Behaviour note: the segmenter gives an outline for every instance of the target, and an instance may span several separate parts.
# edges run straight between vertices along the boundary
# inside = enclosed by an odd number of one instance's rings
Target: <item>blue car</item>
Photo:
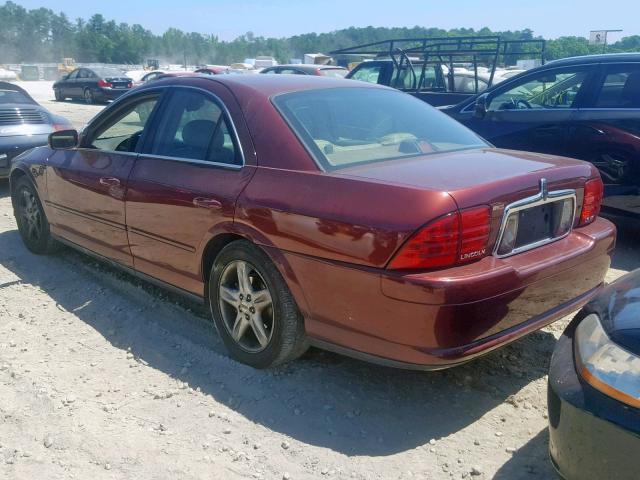
[[[583,56],[553,61],[510,78],[454,106],[442,107],[443,111],[467,126],[498,147],[558,155],[586,160],[597,166],[605,184],[604,214],[630,216],[640,219],[640,204],[637,197],[640,192],[640,53]]]

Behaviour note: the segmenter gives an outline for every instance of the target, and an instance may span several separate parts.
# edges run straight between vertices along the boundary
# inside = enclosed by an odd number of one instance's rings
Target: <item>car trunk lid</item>
[[[430,155],[362,165],[340,170],[337,174],[366,178],[372,181],[399,184],[425,190],[438,191],[451,196],[460,210],[483,205],[491,206],[489,241],[487,245],[487,252],[493,251],[498,242],[501,246],[495,250],[497,255],[506,256],[530,249],[566,235],[579,217],[585,180],[597,175],[595,169],[586,162],[548,155],[484,148]],[[502,241],[506,226],[504,221],[510,214],[514,215],[510,243]],[[416,218],[416,228],[422,225],[427,219]]]
[[[131,78],[125,77],[106,77],[104,80],[112,84],[112,89],[129,89],[133,82]]]

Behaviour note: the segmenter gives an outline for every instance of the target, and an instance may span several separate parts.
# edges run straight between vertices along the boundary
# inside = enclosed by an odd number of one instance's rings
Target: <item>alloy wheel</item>
[[[274,325],[274,313],[272,297],[266,282],[258,271],[251,263],[241,260],[235,260],[226,265],[220,279],[218,287],[220,312],[225,327],[236,344],[245,351],[252,353],[263,351],[269,344],[273,335]]]
[[[85,102],[88,104],[92,104],[94,103],[94,99],[92,91],[87,89],[86,91],[85,89],[84,96]]]
[[[22,188],[19,197],[20,214],[22,219],[22,223],[25,229],[26,236],[31,240],[35,242],[39,241],[42,235],[42,231],[43,225],[41,213],[38,202],[33,193],[26,188]]]

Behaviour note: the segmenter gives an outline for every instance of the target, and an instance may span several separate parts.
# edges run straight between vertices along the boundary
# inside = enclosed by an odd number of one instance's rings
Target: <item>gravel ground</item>
[[[305,479],[314,478],[395,479],[494,478],[499,479],[554,478],[547,456],[546,372],[554,343],[569,317],[477,361],[445,372],[421,373],[382,368],[314,349],[296,362],[274,370],[260,372],[228,360],[203,308],[143,283],[70,250],[48,257],[33,256],[22,246],[11,211],[7,184],[0,185],[0,478],[185,479]],[[102,107],[53,101],[49,82],[23,83],[35,98],[53,111],[69,117],[79,128]],[[635,247],[638,231],[625,229],[620,232],[618,248],[608,281],[639,265],[640,257]]]

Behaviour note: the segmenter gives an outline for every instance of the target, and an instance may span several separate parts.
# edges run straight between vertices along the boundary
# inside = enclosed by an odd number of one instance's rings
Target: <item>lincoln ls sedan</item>
[[[598,170],[589,163],[559,157],[496,149],[448,116],[407,94],[385,87],[331,78],[285,75],[170,77],[151,82],[126,94],[100,113],[80,134],[72,129],[51,134],[48,145],[17,157],[11,173],[11,194],[19,231],[26,247],[36,254],[49,253],[62,243],[106,260],[138,276],[208,303],[213,321],[232,358],[263,369],[296,358],[312,345],[368,360],[405,368],[436,369],[458,365],[529,333],[586,304],[602,286],[615,243],[615,226],[598,216],[603,190]]]

